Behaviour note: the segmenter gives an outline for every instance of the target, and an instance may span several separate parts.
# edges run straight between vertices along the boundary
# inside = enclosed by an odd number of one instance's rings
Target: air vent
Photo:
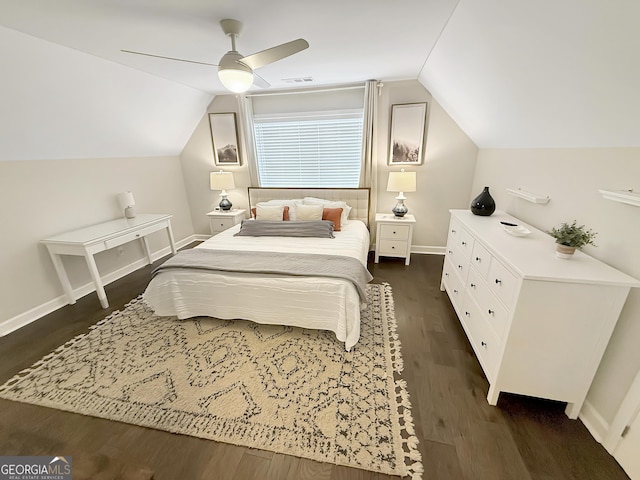
[[[301,77],[299,78],[294,78],[282,79],[283,82],[288,83],[293,83],[297,84],[302,83],[310,83],[314,81],[312,77]]]

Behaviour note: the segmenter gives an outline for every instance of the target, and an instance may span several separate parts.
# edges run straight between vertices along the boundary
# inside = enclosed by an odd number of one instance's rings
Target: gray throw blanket
[[[283,253],[273,252],[218,250],[199,249],[182,250],[158,267],[152,272],[152,276],[170,269],[193,269],[226,272],[233,272],[267,274],[278,274],[300,276],[315,276],[339,278],[351,281],[358,291],[361,301],[366,301],[365,287],[367,283],[373,279],[372,275],[360,261],[351,257],[320,254]]]

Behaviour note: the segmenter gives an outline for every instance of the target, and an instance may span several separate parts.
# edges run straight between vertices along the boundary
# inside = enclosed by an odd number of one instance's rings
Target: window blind
[[[346,111],[322,112],[281,115],[254,115],[254,128],[259,179],[262,187],[326,187],[341,188],[358,187],[359,183],[362,154],[363,116],[362,109]]]

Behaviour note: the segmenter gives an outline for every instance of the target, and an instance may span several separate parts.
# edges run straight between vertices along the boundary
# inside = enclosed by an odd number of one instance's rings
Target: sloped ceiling
[[[640,146],[640,95],[637,90],[640,85],[640,2],[632,0],[613,1],[595,0],[461,0],[419,76],[421,82],[479,147],[511,148],[542,147],[609,147]]]
[[[3,66],[0,94],[0,160],[178,155],[215,94],[226,93],[218,82],[215,67],[123,54],[121,48],[215,64],[231,45],[217,23],[224,18],[236,18],[246,25],[238,40],[238,50],[246,55],[302,36],[310,42],[309,49],[257,71],[276,89],[293,87],[286,79],[312,76],[313,86],[358,82],[373,78],[383,80],[418,79],[479,147],[639,146],[640,140],[635,114],[640,108],[640,97],[634,89],[640,82],[640,36],[633,27],[640,14],[640,2],[604,2],[600,0],[510,0],[407,0],[392,2],[361,0],[298,1],[294,0],[56,0],[0,0],[0,56]]]

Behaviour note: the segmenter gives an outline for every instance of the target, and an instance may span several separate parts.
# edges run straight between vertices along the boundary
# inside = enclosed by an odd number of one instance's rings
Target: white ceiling
[[[310,49],[257,70],[275,88],[290,88],[286,78],[312,77],[315,85],[359,82],[373,78],[383,80],[418,79],[479,147],[509,147],[640,146],[640,135],[635,113],[640,111],[640,98],[635,89],[640,83],[640,37],[635,24],[640,16],[640,2],[592,0],[439,0],[323,0],[319,1],[275,0],[0,0],[0,45],[0,56],[3,66],[0,94],[0,160],[178,154],[215,94],[224,93],[213,67],[125,54],[121,48],[216,64],[231,45],[217,23],[224,18],[236,18],[244,23],[237,50],[246,55],[301,37],[310,42]]]
[[[0,0],[0,23],[9,28],[156,75],[210,93],[227,93],[218,80],[216,67],[206,66],[131,55],[119,51],[124,49],[215,64],[231,47],[230,39],[222,32],[218,22],[226,17],[239,20],[245,25],[237,41],[238,52],[247,55],[298,38],[305,38],[310,44],[310,48],[294,56],[262,68],[257,72],[275,88],[292,86],[281,79],[312,76],[318,84],[361,81],[373,78],[417,78],[428,53],[439,35],[457,0],[404,0],[395,2],[376,0],[324,0],[315,2],[290,0],[105,0],[101,1],[73,0]]]

